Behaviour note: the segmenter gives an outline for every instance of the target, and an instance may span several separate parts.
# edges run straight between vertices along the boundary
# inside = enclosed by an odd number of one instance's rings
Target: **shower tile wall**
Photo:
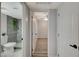
[[[12,21],[15,19],[11,18],[13,17],[7,16],[7,30],[8,38],[8,42],[16,42],[17,40],[17,29],[14,29],[12,23]]]

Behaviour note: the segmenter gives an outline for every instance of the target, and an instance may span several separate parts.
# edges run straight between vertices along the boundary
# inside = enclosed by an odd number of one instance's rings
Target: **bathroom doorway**
[[[22,45],[23,41],[22,36],[22,20],[21,19],[17,19],[10,16],[7,16],[7,32],[8,38],[8,42],[15,42],[16,44],[14,47],[14,52],[16,52],[22,50]],[[17,52],[16,55],[17,57]]]
[[[23,45],[22,32],[22,6],[20,2],[2,2],[1,5],[1,57],[22,57],[23,55]]]
[[[33,37],[32,44],[33,42],[32,47],[32,57],[47,57],[48,55],[48,13],[46,12],[33,12]]]

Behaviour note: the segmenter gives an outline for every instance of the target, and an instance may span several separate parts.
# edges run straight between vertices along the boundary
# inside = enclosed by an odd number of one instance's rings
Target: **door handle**
[[[34,34],[37,35],[37,33]]]
[[[77,45],[75,44],[73,45],[68,45],[70,46],[76,49],[77,49]]]

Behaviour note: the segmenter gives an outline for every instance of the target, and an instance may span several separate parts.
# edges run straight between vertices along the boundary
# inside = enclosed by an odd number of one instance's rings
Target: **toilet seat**
[[[16,42],[9,42],[3,45],[5,47],[14,47],[16,44]]]
[[[4,43],[3,48],[4,52],[14,52],[14,48],[16,44],[16,42],[9,42],[5,44]]]

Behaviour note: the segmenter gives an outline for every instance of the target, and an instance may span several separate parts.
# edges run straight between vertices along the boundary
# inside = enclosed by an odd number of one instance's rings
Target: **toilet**
[[[14,52],[14,48],[16,44],[15,42],[9,42],[3,45],[3,50],[9,52],[7,51],[11,52]]]
[[[16,42],[7,42],[8,40],[7,41],[7,36],[3,37],[1,37],[2,41],[1,40],[1,44],[3,47],[4,54],[9,56],[13,54],[11,53],[14,53],[14,48],[16,44]]]

